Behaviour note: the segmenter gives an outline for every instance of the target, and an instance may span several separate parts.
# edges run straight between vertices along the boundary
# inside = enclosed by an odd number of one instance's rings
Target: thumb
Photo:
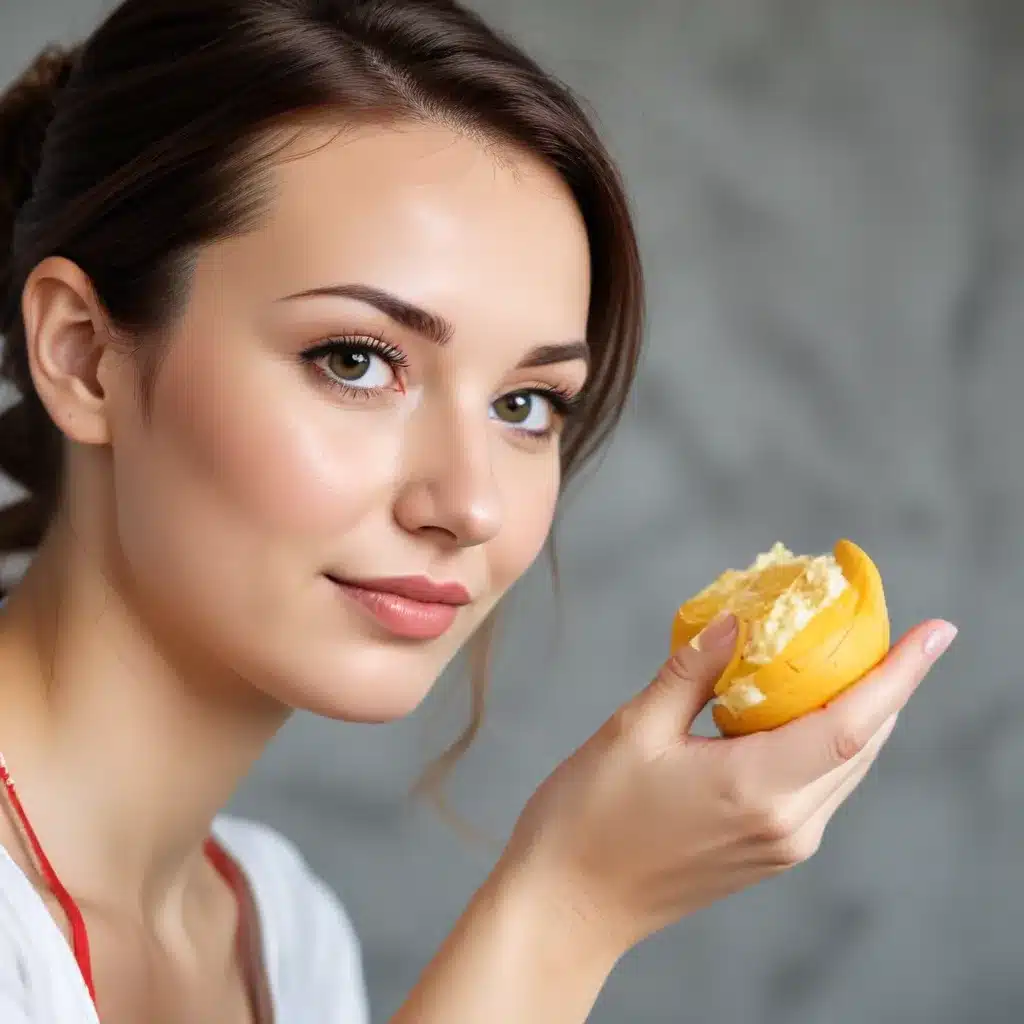
[[[648,730],[658,734],[647,738],[669,745],[677,741],[691,729],[694,721],[713,696],[715,684],[726,669],[742,650],[742,625],[732,613],[718,617],[689,643],[676,650],[664,664],[653,681],[641,695]]]

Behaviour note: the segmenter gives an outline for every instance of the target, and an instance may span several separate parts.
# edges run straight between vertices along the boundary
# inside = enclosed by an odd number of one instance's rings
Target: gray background
[[[778,538],[804,551],[825,549],[844,533],[864,544],[884,570],[897,632],[926,615],[945,615],[962,624],[961,638],[905,714],[876,771],[835,821],[818,856],[799,870],[700,914],[635,951],[616,971],[591,1019],[607,1022],[1006,1024],[1024,1019],[1024,704],[1019,655],[1024,603],[1024,414],[1016,404],[1024,379],[1024,179],[1024,8],[1011,2],[916,0],[479,0],[478,5],[589,99],[624,167],[635,199],[650,280],[651,328],[645,367],[624,427],[598,471],[569,503],[560,530],[565,582],[558,626],[544,570],[533,571],[515,594],[488,725],[453,786],[459,810],[499,838],[539,780],[657,668],[674,606],[727,564],[742,563]],[[351,727],[297,718],[268,753],[235,805],[293,836],[346,902],[361,932],[376,1020],[386,1020],[489,867],[491,850],[466,844],[427,811],[410,807],[404,794],[425,760],[451,736],[465,710],[454,673],[420,715],[389,727]],[[73,38],[90,27],[100,6],[95,0],[0,0],[0,79],[10,78],[47,38]]]

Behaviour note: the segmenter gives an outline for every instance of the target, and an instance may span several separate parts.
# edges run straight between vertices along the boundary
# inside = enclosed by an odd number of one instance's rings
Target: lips
[[[436,583],[424,577],[394,577],[368,580],[347,580],[342,582],[367,590],[395,595],[410,600],[424,603],[463,606],[470,602],[471,596],[465,587],[457,583]]]
[[[457,617],[459,608],[469,603],[472,598],[465,586],[455,583],[436,583],[424,577],[398,577],[382,579],[350,581],[328,576],[345,597],[365,611],[391,634],[400,638],[422,640],[437,639],[450,629]]]

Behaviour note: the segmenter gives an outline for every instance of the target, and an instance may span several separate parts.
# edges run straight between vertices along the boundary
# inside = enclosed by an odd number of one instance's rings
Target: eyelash
[[[410,361],[401,350],[380,338],[362,335],[342,338],[332,338],[302,353],[303,362],[315,367],[326,384],[346,395],[370,398],[377,396],[385,389],[379,388],[354,388],[336,379],[317,366],[317,361],[325,357],[339,352],[370,351],[380,356],[391,365],[392,369],[407,369]]]
[[[393,369],[408,369],[409,361],[403,351],[377,336],[356,336],[332,338],[301,353],[302,363],[313,366],[325,384],[345,396],[367,399],[377,397],[387,389],[381,388],[354,388],[336,379],[317,365],[317,361],[324,357],[338,352],[369,351],[379,355],[389,363]],[[501,397],[517,394],[536,394],[549,402],[553,411],[564,423],[578,414],[585,394],[551,384],[517,388]],[[554,432],[552,428],[540,433],[513,428],[514,432],[530,440],[541,441],[550,437]]]

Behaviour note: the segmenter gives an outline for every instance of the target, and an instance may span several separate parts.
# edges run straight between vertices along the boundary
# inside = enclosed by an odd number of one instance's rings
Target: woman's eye
[[[494,418],[527,433],[543,436],[551,430],[553,418],[552,402],[536,392],[525,391],[511,393],[501,397],[491,407]]]
[[[368,348],[354,346],[332,350],[320,357],[319,362],[322,368],[332,379],[348,387],[370,390],[380,390],[389,388],[395,381],[396,377],[394,367],[383,356]]]

